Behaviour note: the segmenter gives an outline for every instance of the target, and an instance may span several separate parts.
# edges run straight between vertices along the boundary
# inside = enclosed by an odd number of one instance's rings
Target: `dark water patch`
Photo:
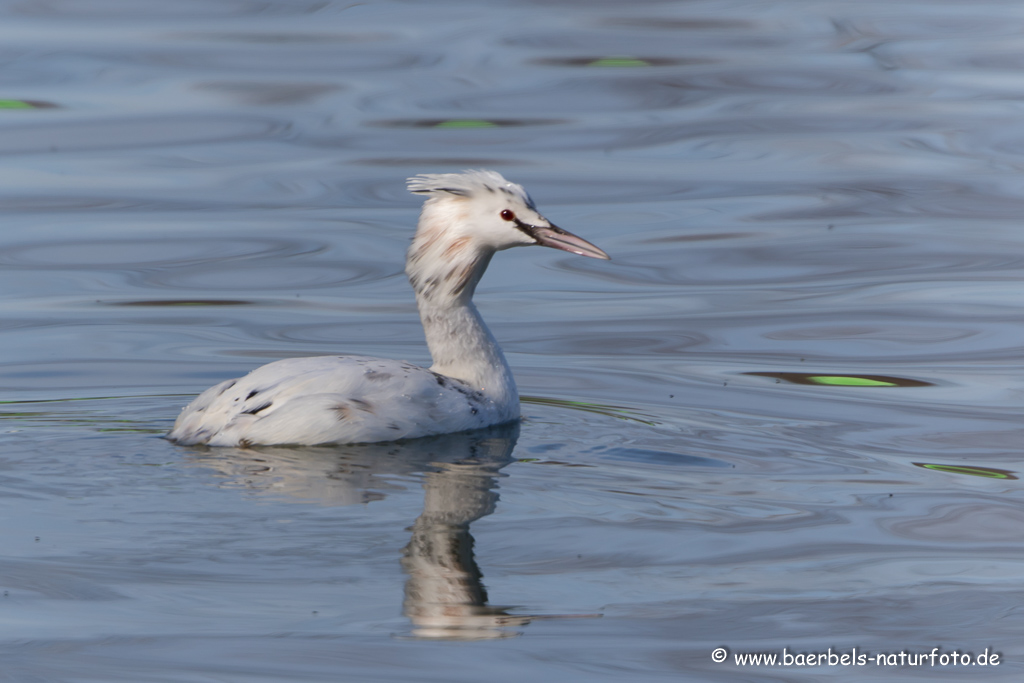
[[[365,124],[371,126],[397,128],[428,128],[451,129],[463,129],[505,127],[542,126],[557,125],[567,123],[564,119],[520,119],[498,118],[476,119],[454,119],[434,118],[432,119],[401,119],[370,121]]]
[[[184,114],[176,117],[145,116],[64,122],[52,122],[46,125],[6,126],[0,129],[0,155],[29,154],[70,153],[87,151],[158,147],[218,142],[265,139],[278,137],[289,128],[286,122],[248,117]]]
[[[653,465],[661,465],[673,467],[735,468],[732,463],[714,459],[680,453],[639,448],[621,447],[614,447],[610,448],[600,447],[588,451],[599,456],[619,460],[630,461]]]
[[[913,387],[936,386],[931,382],[887,375],[851,375],[828,373],[762,372],[744,372],[743,375],[768,377],[794,384],[818,386],[890,388],[891,387]]]
[[[58,243],[45,242],[15,245],[0,248],[0,263],[3,267],[91,270],[132,269],[143,268],[206,266],[216,271],[238,261],[246,262],[255,259],[284,259],[323,252],[327,246],[318,242],[282,239],[260,238],[234,239],[226,237],[207,237],[200,241],[178,238],[64,240]]]
[[[957,465],[947,465],[941,464],[915,462],[911,464],[925,469],[947,473],[994,479],[1017,480],[1016,471],[988,467]]]
[[[249,300],[215,299],[154,299],[149,300],[110,301],[98,302],[112,306],[141,307],[205,307],[253,305],[257,302]]]
[[[544,66],[572,67],[607,68],[628,68],[702,65],[714,63],[715,60],[704,58],[679,58],[657,57],[621,56],[593,56],[586,57],[546,58],[535,59],[532,63]]]
[[[326,95],[343,90],[343,86],[331,83],[295,83],[273,82],[239,82],[221,81],[196,84],[196,89],[214,92],[225,95],[243,104],[250,105],[286,105],[309,104]]]

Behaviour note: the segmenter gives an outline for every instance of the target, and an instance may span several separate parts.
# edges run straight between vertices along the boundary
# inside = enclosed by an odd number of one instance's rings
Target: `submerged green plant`
[[[1018,479],[1012,471],[994,468],[970,466],[945,465],[929,463],[912,463],[916,466],[931,470],[949,473],[996,479],[1014,480]]]
[[[497,123],[481,119],[454,119],[440,122],[435,125],[436,128],[483,128],[498,127]]]
[[[931,382],[903,377],[883,375],[854,375],[789,372],[746,372],[741,374],[752,376],[768,377],[794,384],[805,385],[856,387],[921,387],[934,386]]]
[[[631,421],[651,426],[657,426],[659,423],[650,419],[641,419],[653,417],[634,410],[622,407],[602,404],[532,396],[520,396],[521,403],[536,405],[546,405],[605,415],[613,418]]]
[[[816,375],[807,377],[808,380],[816,384],[834,386],[898,386],[896,383],[867,378],[865,377],[838,375]]]
[[[631,57],[607,57],[594,60],[587,64],[591,67],[640,67],[651,66],[650,62],[642,59]]]

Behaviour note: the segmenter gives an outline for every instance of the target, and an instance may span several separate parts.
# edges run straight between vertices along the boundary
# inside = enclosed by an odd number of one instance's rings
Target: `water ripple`
[[[155,268],[170,266],[204,266],[218,270],[233,262],[254,259],[285,258],[320,252],[325,248],[323,244],[311,241],[259,238],[240,240],[223,237],[213,237],[198,241],[189,241],[175,238],[70,240],[57,243],[50,242],[10,246],[0,249],[0,264],[5,267],[92,270]]]
[[[155,116],[95,120],[56,122],[40,125],[7,126],[0,128],[0,153],[5,155],[22,154],[42,154],[170,146],[216,142],[263,139],[280,135],[289,127],[286,123],[270,119],[251,117],[204,115],[181,115],[173,117]]]
[[[181,289],[201,291],[246,292],[265,292],[288,291],[334,287],[344,284],[377,280],[393,274],[393,266],[389,264],[357,261],[277,264],[270,266],[258,263],[218,263],[213,267],[206,265],[188,268],[176,268],[164,272],[147,274],[141,281],[145,287]]]
[[[325,3],[320,0],[299,0],[295,2],[283,3],[270,0],[223,0],[214,4],[200,0],[177,0],[171,3],[136,2],[132,0],[91,0],[87,4],[73,0],[39,0],[15,3],[8,11],[16,16],[43,17],[56,17],[81,20],[180,20],[184,19],[199,20],[222,19],[268,14],[281,16],[307,14],[323,9]]]
[[[1008,647],[1005,678],[1020,677],[1012,645],[1024,634],[1019,605],[1022,397],[1020,287],[1024,265],[1024,127],[1020,123],[1021,8],[1006,2],[693,2],[336,3],[329,0],[15,0],[0,5],[0,203],[7,227],[0,235],[0,505],[14,523],[0,529],[10,575],[2,671],[18,680],[147,679],[155,661],[168,680],[277,676],[283,680],[400,679],[414,669],[425,679],[726,679],[706,653],[720,644],[751,651],[829,647]],[[526,614],[607,614],[603,620],[549,621],[502,645],[522,667],[494,668],[493,646],[452,649],[389,636],[403,630],[401,554],[425,502],[456,502],[455,488],[426,486],[452,445],[224,452],[184,450],[159,438],[194,393],[276,358],[342,351],[430,362],[400,262],[420,203],[403,189],[409,174],[493,166],[529,188],[548,217],[609,250],[610,263],[539,250],[499,255],[482,284],[478,301],[517,376],[525,419],[513,452],[488,503],[478,541],[427,523],[416,533],[424,554],[406,604],[439,615],[438,604],[415,594],[461,572]],[[174,633],[216,633],[228,638],[175,638]],[[417,455],[395,468],[396,451]]]

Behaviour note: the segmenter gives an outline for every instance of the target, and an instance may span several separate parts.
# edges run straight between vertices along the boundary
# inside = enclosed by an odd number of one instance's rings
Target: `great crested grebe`
[[[433,363],[429,370],[404,361],[349,355],[284,359],[259,367],[244,377],[220,383],[201,394],[182,410],[167,438],[184,445],[235,446],[380,442],[474,429],[519,419],[520,413],[518,390],[502,351],[472,302],[474,291],[495,252],[517,246],[541,245],[599,259],[609,259],[605,251],[553,225],[539,213],[526,191],[495,172],[480,170],[454,174],[424,174],[408,179],[409,191],[427,196],[407,258],[406,273],[413,288]]]

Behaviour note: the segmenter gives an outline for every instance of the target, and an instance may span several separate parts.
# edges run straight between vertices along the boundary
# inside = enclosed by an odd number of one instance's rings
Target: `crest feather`
[[[443,193],[463,197],[470,197],[484,193],[503,192],[520,198],[532,207],[533,203],[523,187],[507,180],[497,172],[486,170],[467,170],[461,173],[421,174],[407,179],[408,190],[414,194],[437,195]]]

